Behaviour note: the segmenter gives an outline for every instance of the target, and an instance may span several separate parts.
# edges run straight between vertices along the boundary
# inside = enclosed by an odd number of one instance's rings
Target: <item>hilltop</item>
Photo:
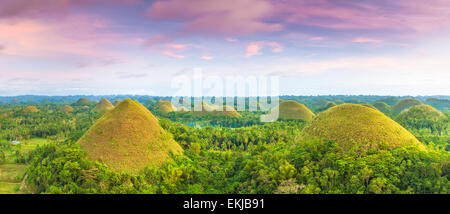
[[[136,172],[148,166],[153,165],[159,166],[168,159],[170,151],[178,154],[182,151],[181,147],[174,141],[169,133],[168,133],[159,125],[158,120],[151,112],[138,102],[129,99],[125,99],[116,107],[102,116],[94,124],[78,142],[82,149],[86,151],[89,159],[103,162],[115,171]]]
[[[91,102],[87,99],[85,98],[81,98],[76,102],[73,104],[79,106],[89,105],[90,103]]]
[[[420,101],[416,99],[408,98],[409,99],[404,99],[398,102],[392,109],[392,110],[393,115],[396,115],[409,108],[416,105],[422,105],[424,104]]]
[[[331,108],[326,111],[321,113],[309,124],[303,130],[303,137],[306,139],[314,139],[335,141],[346,150],[350,149],[351,147],[356,146],[362,150],[387,148],[390,149],[398,147],[402,145],[418,145],[418,147],[423,149],[424,147],[413,135],[400,125],[379,111],[371,108],[356,104],[343,104]]]
[[[165,114],[172,112],[176,110],[175,108],[170,101],[166,100],[164,100],[160,99],[156,104],[157,110],[162,113]]]
[[[214,105],[211,105],[204,101],[201,102],[202,108],[201,112],[197,110],[195,106],[193,109],[193,114],[199,116],[204,116],[208,115],[215,116],[222,116],[235,117],[239,117],[241,116],[234,108],[230,106],[224,105],[222,107]]]
[[[405,126],[410,127],[420,128],[423,127],[436,127],[432,125],[434,124],[441,119],[445,117],[445,115],[441,112],[433,107],[428,105],[418,105],[412,107],[405,111],[401,113],[396,117],[396,121]]]
[[[103,98],[100,102],[96,104],[96,106],[91,110],[98,113],[103,114],[109,111],[114,108],[110,101],[109,101],[105,98]]]
[[[61,112],[68,113],[73,111],[74,109],[70,106],[67,105],[63,106],[60,110]]]
[[[279,118],[284,119],[298,119],[308,121],[312,120],[315,116],[315,114],[309,109],[306,106],[295,101],[283,101],[276,107],[274,108],[278,108],[279,112]]]
[[[33,106],[27,106],[24,110],[23,108],[23,113],[36,113],[40,111],[37,107]]]

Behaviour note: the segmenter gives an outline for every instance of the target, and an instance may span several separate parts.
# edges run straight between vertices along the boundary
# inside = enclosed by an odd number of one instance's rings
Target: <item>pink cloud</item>
[[[323,0],[312,1],[306,0],[286,0],[284,1],[272,1],[277,11],[277,14],[282,17],[283,22],[293,24],[305,25],[335,29],[392,29],[396,30],[403,29],[408,29],[418,31],[427,31],[444,27],[450,27],[450,1],[442,0],[430,0],[426,1],[418,0],[404,0],[380,2],[376,1],[371,2],[369,1],[362,2],[358,1],[347,1],[343,4],[341,1]]]
[[[1,53],[14,56],[26,56],[52,58],[63,58],[75,61],[84,58],[83,62],[77,62],[75,63],[90,64],[92,63],[85,60],[92,61],[98,61],[102,64],[109,64],[113,61],[118,61],[117,59],[126,57],[122,53],[114,50],[113,48],[125,43],[122,35],[106,31],[110,23],[106,20],[97,16],[75,15],[69,17],[65,17],[57,22],[50,21],[26,19],[16,20],[4,20],[0,19],[0,40],[6,48]]]
[[[144,42],[144,46],[150,46],[159,45],[167,43],[174,41],[174,39],[170,37],[160,34],[158,35],[156,35],[150,38],[145,41]],[[142,42],[142,39],[141,40]]]
[[[0,18],[22,17],[31,16],[42,16],[59,14],[59,15],[68,13],[71,7],[77,7],[81,8],[92,7],[103,5],[107,5],[124,6],[122,5],[130,6],[140,4],[142,0],[2,0],[0,6]]]
[[[243,35],[255,32],[267,32],[278,31],[282,29],[282,25],[275,23],[267,23],[262,20],[273,15],[274,9],[269,1],[253,0],[229,0],[225,1],[219,0],[192,0],[188,1],[180,0],[168,0],[166,1],[158,1],[152,4],[147,12],[151,18],[162,20],[176,20],[184,23],[184,32],[201,32],[210,34],[233,35]]]
[[[227,41],[230,42],[236,42],[239,40],[235,39],[234,39],[230,37],[224,39]]]
[[[380,40],[374,39],[366,38],[358,37],[360,38],[356,38],[351,41],[354,43],[382,43],[383,41],[384,40]]]
[[[183,55],[178,55],[172,52],[168,51],[161,51],[160,54],[168,56],[173,58],[180,59],[185,58],[185,56]]]
[[[311,41],[321,41],[325,39],[322,37],[312,37],[308,39]]]
[[[278,53],[282,51],[282,45],[276,42],[267,42],[262,41],[258,42],[253,42],[248,45],[246,49],[246,52],[245,57],[251,57],[256,55],[260,55],[264,54],[260,51],[267,46],[271,48],[273,53]]]
[[[211,56],[210,56],[202,56],[201,59],[206,60],[211,60],[215,58]]]

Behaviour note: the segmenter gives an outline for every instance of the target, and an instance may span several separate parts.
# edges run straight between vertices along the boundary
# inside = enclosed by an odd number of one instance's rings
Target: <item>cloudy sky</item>
[[[99,94],[131,94],[172,95],[175,91],[170,87],[174,76],[191,73],[194,68],[201,68],[204,75],[214,75],[223,77],[240,75],[249,76],[271,75],[280,76],[280,93],[302,95],[335,94],[422,95],[450,95],[450,1],[444,0],[211,0],[0,0],[0,96],[28,94],[42,95]]]

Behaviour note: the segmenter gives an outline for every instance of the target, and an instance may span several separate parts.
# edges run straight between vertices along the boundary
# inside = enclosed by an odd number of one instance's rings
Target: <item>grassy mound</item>
[[[76,102],[73,104],[79,106],[89,105],[90,103],[91,102],[87,99],[85,98],[81,98]]]
[[[390,114],[391,112],[391,108],[392,110],[391,105],[390,107],[387,103],[381,102],[376,102],[372,104],[374,105],[373,106],[380,111],[386,114]]]
[[[97,104],[93,109],[92,111],[102,114],[103,114],[113,109],[114,107],[111,103],[110,101],[109,101],[105,98],[103,99],[98,103]]]
[[[321,113],[309,124],[303,129],[303,137],[306,139],[314,139],[335,141],[346,150],[355,146],[364,151],[371,149],[378,149],[385,148],[390,149],[405,145],[417,145],[421,150],[425,148],[413,135],[400,125],[379,111],[357,104],[344,104],[333,107],[326,111]]]
[[[174,106],[172,105],[170,101],[165,100],[161,100],[161,99],[156,103],[157,109],[158,111],[164,114],[166,114],[170,112],[172,112],[176,110]]]
[[[431,106],[427,105],[418,105],[412,107],[407,110],[402,112],[396,117],[396,121],[397,121],[401,124],[407,126],[413,126],[418,127],[422,125],[429,125],[432,123],[436,122],[442,118],[446,116],[438,110]]]
[[[97,160],[107,164],[111,168],[116,171],[136,172],[148,166],[153,165],[157,166],[165,162],[169,156],[170,151],[179,154],[182,150],[180,146],[172,139],[171,135],[161,128],[156,117],[146,108],[136,101],[125,99],[115,108],[105,114],[100,118],[94,124],[78,142],[82,149],[86,151],[90,160]]]
[[[306,107],[306,106],[295,101],[283,101],[285,102],[281,102],[277,107],[274,108],[278,108],[279,112],[279,118],[284,119],[298,119],[308,121],[312,120],[315,116],[313,112]]]
[[[397,115],[403,111],[406,110],[411,107],[416,105],[420,105],[424,104],[420,101],[416,99],[408,98],[410,99],[404,99],[400,101],[393,107],[392,111],[393,115]]]
[[[40,111],[39,109],[34,106],[27,106],[24,110],[23,108],[23,113],[27,114],[32,113],[36,113]]]
[[[73,111],[74,109],[70,106],[66,105],[60,109],[61,112],[68,113]]]
[[[213,116],[217,116],[222,117],[220,116],[235,117],[239,117],[241,116],[233,107],[225,105],[222,107],[214,105],[210,105],[206,102],[203,101],[202,104],[202,110],[198,112],[194,106],[192,114],[199,116],[204,116],[208,115]]]

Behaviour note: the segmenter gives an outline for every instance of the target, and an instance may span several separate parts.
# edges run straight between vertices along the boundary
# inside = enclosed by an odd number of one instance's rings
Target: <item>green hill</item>
[[[73,111],[74,109],[70,106],[67,105],[63,106],[60,110],[61,112],[68,113]]]
[[[91,102],[87,99],[85,98],[81,98],[76,102],[73,104],[79,106],[89,105],[90,103]]]
[[[168,112],[172,112],[176,110],[174,106],[172,105],[170,101],[160,99],[156,104],[157,110],[162,113],[165,114],[170,113]]]
[[[23,113],[27,114],[32,113],[36,113],[40,111],[37,107],[33,106],[27,106],[24,110],[23,108]]]
[[[386,114],[390,114],[391,112],[391,108],[392,110],[391,106],[390,106],[387,104],[383,102],[376,102],[372,104],[374,105],[373,106],[380,111]]]
[[[396,117],[396,121],[403,125],[407,127],[413,127],[417,128],[424,127],[430,127],[433,125],[432,124],[445,117],[445,115],[433,107],[428,105],[418,105],[412,107],[407,110],[402,112]]]
[[[115,107],[111,104],[110,100],[109,102],[106,98],[103,98],[100,102],[96,104],[96,106],[91,110],[98,113],[103,114],[113,109]]]
[[[220,109],[221,107],[214,105],[210,105],[206,102],[202,101],[202,111],[196,111],[195,107],[194,106],[192,114],[199,116],[203,116],[207,115],[214,116],[222,116],[235,117],[239,117],[241,116],[233,107],[224,105],[222,108],[223,109]]]
[[[355,146],[362,150],[386,148],[388,149],[395,148],[402,145],[411,144],[417,145],[421,149],[425,148],[413,135],[400,125],[379,111],[357,104],[343,104],[331,108],[328,110],[319,114],[316,118],[303,129],[303,138],[308,139],[330,140],[336,142],[346,150]]]
[[[145,107],[136,101],[125,99],[116,107],[102,116],[94,124],[78,142],[82,149],[86,151],[89,159],[103,162],[115,171],[136,172],[148,166],[153,165],[159,166],[167,160],[170,151],[178,154],[182,152],[182,148],[174,141],[169,133],[162,129],[158,122],[158,119]]]
[[[404,99],[398,102],[392,109],[392,111],[393,115],[397,115],[403,111],[413,106],[417,105],[421,105],[424,104],[420,101],[416,99],[408,98],[409,99]]]
[[[274,108],[278,108],[279,112],[279,118],[282,119],[298,119],[308,121],[312,120],[315,116],[313,112],[306,107],[306,106],[295,101],[283,101],[285,102],[281,102],[277,107]]]

